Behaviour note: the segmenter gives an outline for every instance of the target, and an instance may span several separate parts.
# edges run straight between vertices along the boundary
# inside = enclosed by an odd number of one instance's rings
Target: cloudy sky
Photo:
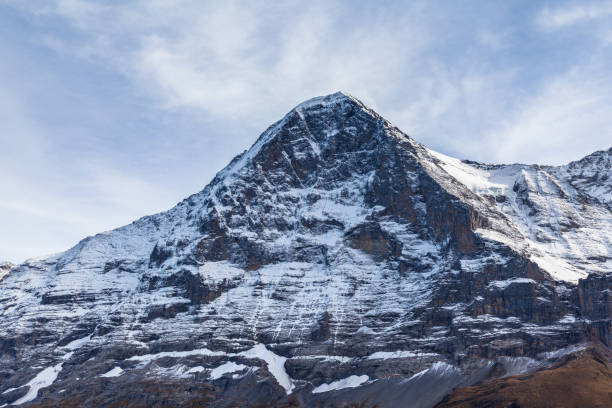
[[[142,0],[115,2],[72,0],[0,0],[0,258],[18,262],[33,256],[65,250],[85,236],[125,224],[140,216],[167,209],[188,195],[200,190],[233,156],[248,147],[262,131],[303,99],[342,90],[358,97],[411,136],[434,149],[453,156],[489,162],[517,162],[561,164],[612,145],[612,1],[436,1],[370,2],[348,1],[218,2]]]

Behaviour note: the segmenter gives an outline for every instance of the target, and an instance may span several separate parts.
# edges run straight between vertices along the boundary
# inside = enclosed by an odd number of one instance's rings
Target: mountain
[[[612,212],[611,150],[598,152],[565,166],[491,165],[454,159],[433,151],[415,141],[353,97],[338,93],[303,102],[266,130],[249,150],[238,156],[202,190],[165,212],[141,218],[129,225],[85,239],[64,253],[30,260],[12,268],[0,282],[0,404],[43,407],[178,406],[395,406],[434,407],[454,389],[557,367],[563,359],[611,344]]]

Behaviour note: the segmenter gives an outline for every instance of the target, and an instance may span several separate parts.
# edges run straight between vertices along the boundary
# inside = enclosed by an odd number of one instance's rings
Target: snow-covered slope
[[[518,250],[528,251],[529,258],[557,279],[576,283],[578,279],[586,277],[589,272],[609,272],[612,268],[612,215],[610,209],[610,196],[612,168],[610,158],[612,151],[595,153],[569,165],[556,167],[532,165],[487,165],[471,162],[465,162],[431,151],[439,159],[442,167],[458,181],[489,202],[507,217],[521,234],[520,241],[483,228],[479,232],[484,236],[504,243]]]
[[[100,401],[127,404],[137,388],[147,392],[150,406],[162,400],[172,404],[269,405],[295,398],[308,406],[348,387],[370,387],[388,377],[407,378],[431,368],[449,367],[454,382],[493,373],[491,364],[538,368],[543,353],[585,342],[595,326],[607,318],[595,289],[608,285],[606,277],[576,282],[590,272],[604,273],[610,270],[609,203],[609,151],[560,168],[517,165],[493,166],[462,162],[424,148],[353,97],[340,93],[305,101],[265,131],[250,149],[233,160],[208,186],[168,211],[143,218],[127,226],[87,238],[65,253],[32,260],[13,268],[0,283],[0,405],[34,399],[44,405],[100,406]],[[534,364],[502,360],[509,357],[533,358]],[[45,372],[45,384],[36,388],[31,382]],[[439,392],[424,400],[435,402]]]

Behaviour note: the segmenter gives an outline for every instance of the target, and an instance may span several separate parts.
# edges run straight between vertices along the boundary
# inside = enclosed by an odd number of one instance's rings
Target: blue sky
[[[232,157],[247,148],[266,127],[304,99],[341,90],[358,97],[418,141],[452,156],[490,162],[517,162],[561,164],[612,145],[612,1],[431,1],[381,2],[248,2],[158,1],[87,2],[80,0],[0,0],[0,209],[0,258],[14,261],[67,249],[85,236],[123,225],[141,216],[167,209],[188,195],[200,190]]]

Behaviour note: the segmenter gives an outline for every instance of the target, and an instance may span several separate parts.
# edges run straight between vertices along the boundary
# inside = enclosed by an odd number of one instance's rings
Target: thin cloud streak
[[[607,147],[602,141],[609,140],[610,133],[606,128],[610,123],[610,108],[612,104],[612,81],[608,78],[603,80],[598,76],[575,69],[548,82],[535,98],[531,98],[525,106],[509,119],[505,128],[490,137],[490,150],[494,152],[493,159],[499,160],[508,155],[512,155],[530,163],[547,164],[564,163],[566,159],[569,148],[579,157]],[[538,153],[545,149],[549,151],[548,162],[542,160]],[[504,153],[496,151],[496,145],[504,145]],[[590,76],[594,78],[590,80],[583,79]]]
[[[568,27],[577,24],[584,23],[595,20],[601,20],[612,15],[612,2],[587,3],[583,2],[570,5],[558,6],[553,8],[545,7],[536,19],[537,24],[542,28],[546,30],[556,30]]]

